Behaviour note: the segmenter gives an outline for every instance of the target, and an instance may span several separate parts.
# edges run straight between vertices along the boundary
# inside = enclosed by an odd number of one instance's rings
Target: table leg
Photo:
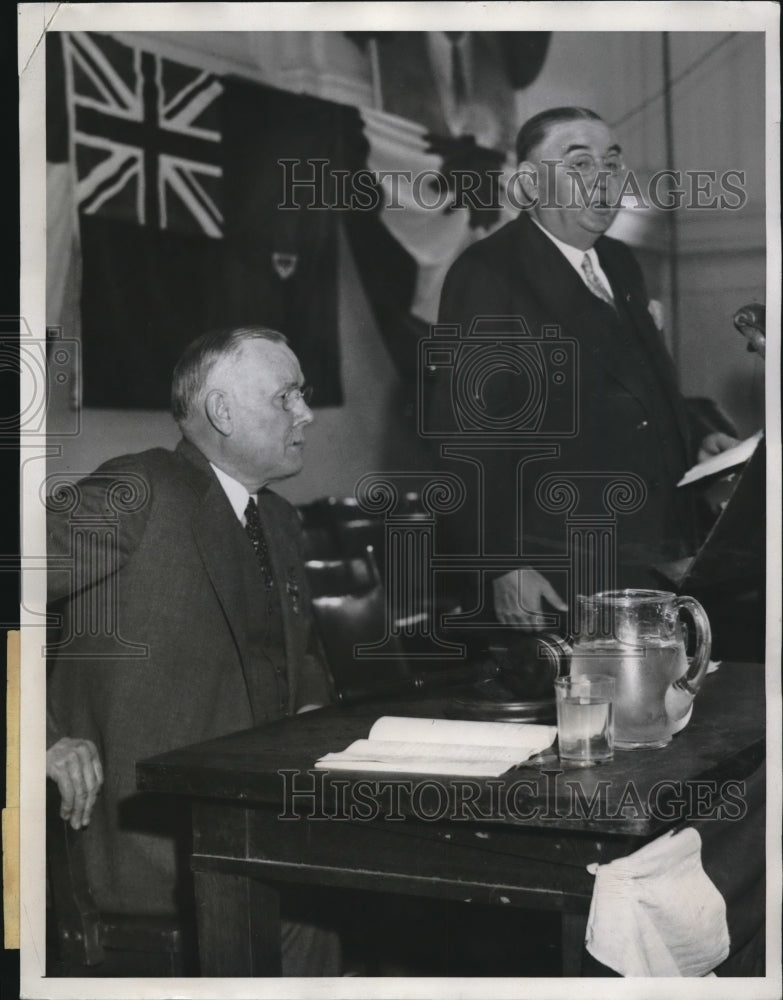
[[[563,912],[561,918],[561,934],[562,976],[567,977],[581,977],[584,946],[588,915]]]
[[[225,873],[194,871],[200,966],[201,976],[239,977],[281,976],[281,945],[279,895],[275,889],[246,876]]]

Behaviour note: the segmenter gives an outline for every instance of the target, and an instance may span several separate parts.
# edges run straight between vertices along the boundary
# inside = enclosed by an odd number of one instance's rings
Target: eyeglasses
[[[286,412],[291,412],[299,401],[303,401],[308,406],[313,396],[313,387],[309,385],[291,387],[280,395],[282,407]]]
[[[617,177],[626,170],[625,164],[620,154],[611,154],[600,161],[601,167],[596,159],[591,154],[581,153],[570,160],[566,160],[564,165],[569,172],[577,173],[583,177],[591,177],[596,175],[601,168],[609,177]]]

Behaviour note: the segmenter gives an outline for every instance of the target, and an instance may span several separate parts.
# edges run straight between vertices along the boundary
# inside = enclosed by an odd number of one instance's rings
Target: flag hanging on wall
[[[333,157],[338,134],[320,102],[249,82],[223,78],[97,33],[65,33],[47,37],[48,45],[61,45],[70,130],[69,151],[74,176],[82,261],[81,314],[84,406],[152,409],[167,408],[172,367],[186,344],[200,333],[218,326],[258,324],[284,331],[315,389],[318,406],[341,403],[337,309],[336,219],[331,213],[292,208],[279,223],[283,176],[276,162],[283,157]]]

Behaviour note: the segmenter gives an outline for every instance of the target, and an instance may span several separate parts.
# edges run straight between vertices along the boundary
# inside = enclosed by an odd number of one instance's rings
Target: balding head
[[[298,360],[281,334],[264,328],[243,328],[206,335],[190,345],[175,369],[172,396],[172,409],[185,437],[195,445],[209,461],[254,493],[267,484],[297,474],[302,467],[305,428],[313,419]]]
[[[172,378],[171,407],[173,418],[183,428],[195,416],[198,403],[203,401],[209,376],[216,364],[222,360],[236,356],[242,344],[247,341],[257,339],[286,344],[287,340],[283,334],[275,330],[259,326],[220,329],[206,333],[190,343],[175,366]]]
[[[546,138],[551,127],[560,123],[582,120],[589,120],[602,121],[599,115],[590,109],[577,106],[563,106],[545,110],[528,119],[522,126],[517,134],[516,143],[517,163],[521,163],[531,158],[539,146]]]

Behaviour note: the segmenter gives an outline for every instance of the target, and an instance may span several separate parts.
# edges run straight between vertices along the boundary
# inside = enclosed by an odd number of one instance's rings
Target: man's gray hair
[[[245,340],[262,339],[277,343],[287,344],[287,338],[281,333],[273,329],[260,326],[247,327],[228,328],[211,331],[199,337],[188,345],[176,365],[172,377],[171,409],[174,420],[181,424],[189,418],[194,404],[205,386],[210,371],[220,359],[234,354]]]

